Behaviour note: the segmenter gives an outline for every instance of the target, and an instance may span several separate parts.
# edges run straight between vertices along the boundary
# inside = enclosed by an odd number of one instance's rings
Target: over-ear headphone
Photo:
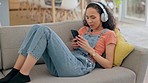
[[[102,4],[94,2],[90,2],[97,5],[100,7],[102,7],[100,8],[104,11],[103,12],[101,15],[101,20],[102,22],[106,22],[108,19],[108,15],[105,9]]]

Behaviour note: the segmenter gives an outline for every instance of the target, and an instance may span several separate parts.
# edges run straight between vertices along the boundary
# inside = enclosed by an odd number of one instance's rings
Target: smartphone
[[[78,31],[76,30],[71,30],[71,32],[74,38],[79,35]]]

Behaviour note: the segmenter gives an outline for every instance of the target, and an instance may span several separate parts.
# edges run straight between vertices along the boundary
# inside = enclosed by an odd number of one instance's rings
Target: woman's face
[[[102,27],[102,23],[100,19],[100,15],[97,11],[97,10],[91,7],[89,8],[87,8],[86,13],[86,20],[91,29],[96,30],[100,28],[98,27]]]

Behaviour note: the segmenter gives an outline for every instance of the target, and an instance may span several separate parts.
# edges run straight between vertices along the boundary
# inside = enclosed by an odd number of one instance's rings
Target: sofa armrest
[[[136,83],[143,83],[143,82],[147,68],[148,62],[148,49],[146,48],[144,48],[136,46],[134,50],[124,61],[122,65],[122,66],[132,70],[135,72],[137,77],[136,78]]]

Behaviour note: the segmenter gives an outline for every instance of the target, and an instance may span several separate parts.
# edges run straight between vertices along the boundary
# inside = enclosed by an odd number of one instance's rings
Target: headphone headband
[[[90,2],[97,5],[103,10],[103,14],[102,12],[101,17],[102,22],[106,22],[108,19],[108,15],[105,9],[102,4],[94,2]]]

